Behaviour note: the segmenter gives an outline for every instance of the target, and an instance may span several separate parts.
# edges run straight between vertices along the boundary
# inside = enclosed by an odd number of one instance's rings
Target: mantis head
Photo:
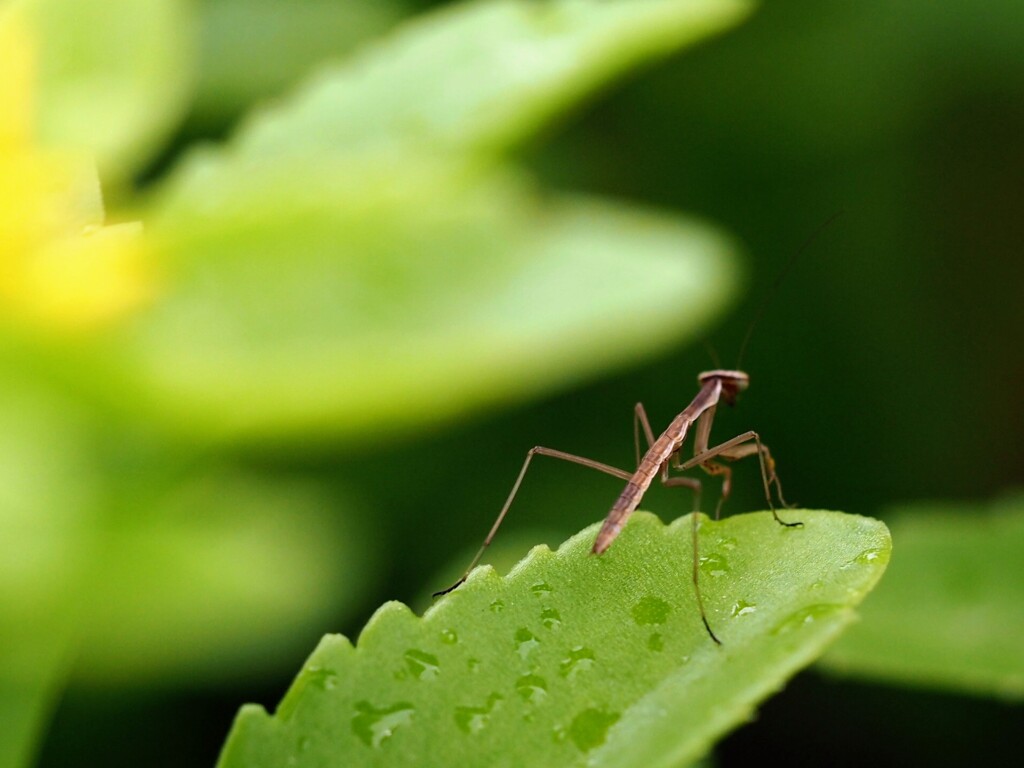
[[[701,386],[713,380],[718,380],[721,385],[721,399],[731,406],[735,404],[738,394],[749,386],[749,375],[743,371],[733,370],[717,369],[699,374],[698,381]]]

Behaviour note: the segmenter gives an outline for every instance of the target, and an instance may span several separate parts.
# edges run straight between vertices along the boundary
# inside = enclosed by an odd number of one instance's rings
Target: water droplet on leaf
[[[547,684],[543,677],[531,674],[520,677],[516,682],[516,689],[521,698],[530,704],[537,705],[543,702],[546,698],[548,694]]]
[[[815,604],[801,609],[793,613],[781,622],[772,630],[772,634],[777,635],[789,633],[802,627],[812,624],[819,619],[841,610],[841,606],[829,604]]]
[[[364,744],[376,748],[392,737],[397,729],[407,725],[412,721],[415,711],[413,705],[408,702],[400,702],[393,705],[380,708],[376,708],[367,701],[362,701],[355,704],[356,712],[352,719],[351,725],[353,732]]]
[[[310,683],[324,690],[332,690],[337,686],[338,680],[337,674],[333,670],[327,669],[317,666],[309,666],[306,671],[307,676]]]
[[[555,608],[545,608],[541,614],[541,620],[546,629],[558,629],[561,625],[561,619],[560,614]]]
[[[886,561],[884,549],[872,548],[863,551],[855,558],[855,562],[862,565],[882,564]]]
[[[562,677],[571,677],[592,667],[595,662],[595,656],[592,650],[583,646],[577,646],[569,650],[568,656],[561,661],[559,667],[559,672]]]
[[[611,713],[592,708],[588,708],[579,713],[573,720],[568,729],[568,735],[576,746],[583,752],[588,752],[604,743],[606,739],[608,730],[621,716],[617,713]]]
[[[550,585],[544,582],[540,582],[531,586],[531,592],[538,597],[544,597],[551,593],[553,589]]]
[[[757,608],[755,604],[749,603],[743,600],[738,600],[732,607],[731,612],[731,616],[736,617],[752,614],[752,613],[756,612]]]
[[[633,606],[632,613],[635,622],[639,625],[656,625],[663,624],[666,620],[671,609],[670,604],[659,598],[652,596],[646,596]]]
[[[518,629],[515,635],[515,640],[517,651],[521,658],[525,660],[540,643],[537,637],[526,627]]]
[[[419,680],[431,680],[437,677],[439,673],[439,662],[436,656],[420,650],[414,649],[409,649],[404,655],[407,667],[411,673]]]
[[[455,708],[455,720],[458,727],[464,732],[470,734],[475,734],[485,728],[496,705],[503,700],[502,696],[493,692],[484,706],[474,707],[465,706]]]
[[[729,572],[730,568],[725,557],[717,553],[711,553],[700,557],[700,570],[711,577],[719,577]]]

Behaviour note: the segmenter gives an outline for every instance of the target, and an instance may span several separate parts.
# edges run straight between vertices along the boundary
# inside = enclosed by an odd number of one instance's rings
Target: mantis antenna
[[[768,292],[765,296],[753,317],[741,344],[737,360],[736,368],[741,369],[742,359],[754,330],[767,308],[775,298],[782,283],[797,261],[831,225],[843,215],[844,211],[840,209],[818,226],[804,242],[798,250],[793,253],[784,267],[777,276]]]

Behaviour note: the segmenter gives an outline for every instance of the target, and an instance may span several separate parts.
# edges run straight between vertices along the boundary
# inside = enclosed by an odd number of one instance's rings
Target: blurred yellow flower
[[[94,162],[80,153],[41,146],[34,141],[34,48],[29,26],[15,11],[0,11],[0,322],[22,328],[55,332],[88,331],[115,320],[143,304],[153,294],[153,282],[138,224],[103,227],[104,211]]]

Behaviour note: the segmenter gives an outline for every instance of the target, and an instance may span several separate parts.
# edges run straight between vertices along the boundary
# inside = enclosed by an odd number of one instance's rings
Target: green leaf
[[[37,33],[39,68],[39,130],[43,140],[94,152],[106,181],[123,179],[147,160],[183,113],[190,83],[192,52],[189,4],[178,0],[16,0],[15,4],[27,8]]]
[[[291,765],[546,766],[588,765],[675,766],[702,756],[722,733],[748,720],[755,705],[816,656],[854,617],[853,608],[883,573],[890,545],[886,526],[874,520],[835,513],[802,510],[789,513],[806,524],[802,529],[781,528],[765,513],[743,515],[715,523],[700,515],[702,589],[709,619],[724,644],[715,646],[701,624],[690,579],[691,519],[685,516],[666,528],[651,514],[638,513],[609,551],[598,558],[589,554],[598,526],[586,529],[553,553],[539,546],[506,578],[485,567],[474,572],[469,581],[418,619],[402,604],[391,603],[378,610],[354,647],[342,636],[325,636],[273,716],[252,704],[243,708],[221,757],[220,768]]]
[[[459,4],[420,18],[349,63],[324,72],[291,102],[252,121],[239,140],[239,150],[254,156],[329,148],[350,151],[462,151],[499,149],[519,140],[605,83],[640,64],[735,24],[753,8],[746,0],[550,0],[546,2],[499,0]]]
[[[78,409],[59,398],[48,396],[23,372],[27,365],[3,365],[13,343],[8,343],[0,360],[0,480],[0,708],[0,768],[21,768],[30,764],[65,679],[74,645],[70,640],[77,617],[76,580],[92,554],[91,525],[98,487],[84,448],[86,429]]]
[[[220,470],[174,485],[170,490],[142,492],[119,514],[110,516],[103,530],[100,554],[79,587],[81,649],[76,660],[75,679],[99,685],[137,685],[154,681],[173,682],[186,674],[206,681],[247,677],[279,669],[301,638],[315,637],[323,621],[343,616],[353,609],[376,573],[374,548],[369,537],[341,502],[313,483],[273,481],[240,471]]]
[[[352,610],[375,573],[373,548],[346,500],[316,484],[209,466],[208,456],[199,472],[191,468],[194,456],[183,457],[143,427],[128,428],[59,395],[49,379],[28,372],[40,362],[8,355],[0,355],[0,530],[5,555],[0,558],[0,698],[34,697],[43,704],[54,679],[48,664],[32,660],[51,645],[75,660],[74,675],[91,683],[173,681],[199,670],[209,679],[253,674],[294,652],[296,644],[317,636],[324,620]]]
[[[172,424],[235,436],[331,433],[356,436],[385,427],[406,428],[476,408],[522,398],[639,359],[679,339],[695,336],[731,296],[735,280],[730,258],[734,245],[702,223],[579,198],[543,199],[522,177],[508,173],[479,175],[447,166],[407,163],[395,168],[329,156],[280,166],[251,163],[239,177],[199,174],[164,204],[151,232],[173,260],[173,279],[160,303],[128,330],[120,349],[129,349],[145,390],[158,396],[158,415]]]
[[[326,0],[206,0],[200,6],[200,37],[197,91],[191,121],[206,124],[222,124],[252,102],[282,92],[326,57],[337,57],[368,37],[374,36],[396,23],[403,11],[402,4],[385,0],[347,0],[343,3]]]
[[[33,378],[0,360],[0,449],[0,541],[4,541],[4,556],[0,558],[0,656],[20,655],[19,648],[31,648],[36,637],[65,637],[73,623],[76,606],[67,596],[94,553],[95,522],[100,486],[89,450],[87,421],[76,406],[43,390]]]
[[[900,549],[886,582],[865,606],[863,621],[821,660],[824,667],[838,673],[910,685],[948,689],[1021,701],[1024,697],[1024,573],[1024,497],[1018,496],[999,503],[989,510],[964,504],[920,504],[898,510],[891,529]]]
[[[69,656],[64,638],[48,632],[14,646],[5,644],[0,655],[0,727],[0,768],[25,768],[34,764],[33,758],[45,729],[46,723],[59,698],[59,691],[66,675]]]
[[[143,391],[169,423],[229,437],[329,434],[361,436],[370,431],[432,423],[459,412],[526,397],[632,361],[699,333],[734,291],[733,246],[702,224],[594,201],[543,198],[524,178],[480,160],[480,148],[516,139],[627,69],[736,20],[748,6],[733,0],[552,1],[468,3],[430,15],[331,72],[277,111],[255,118],[225,149],[192,154],[155,199],[150,233],[167,266],[168,287],[160,302],[119,340]]]

